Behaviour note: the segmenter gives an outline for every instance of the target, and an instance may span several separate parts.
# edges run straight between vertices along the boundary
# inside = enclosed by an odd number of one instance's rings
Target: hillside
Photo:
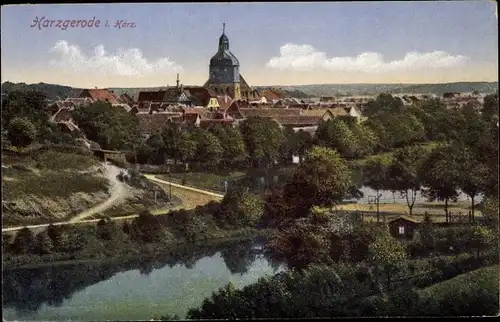
[[[167,201],[165,193],[157,193],[158,204],[155,203],[155,191],[156,186],[144,178],[136,177],[132,183],[122,182],[116,177],[120,170],[113,166],[104,164],[95,159],[89,150],[75,148],[73,152],[58,152],[41,148],[25,153],[9,150],[2,150],[2,220],[5,225],[32,224],[45,223],[69,220],[77,214],[84,216],[91,216],[89,209],[99,205],[99,213],[112,216],[135,213],[150,208],[165,207]]]

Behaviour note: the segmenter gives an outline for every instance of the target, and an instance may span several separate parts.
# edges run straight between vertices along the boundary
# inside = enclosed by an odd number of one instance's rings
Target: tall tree
[[[212,168],[218,164],[221,160],[223,153],[223,149],[221,143],[217,137],[212,133],[202,129],[196,129],[193,134],[193,138],[197,143],[197,147],[196,158],[199,163],[203,163]]]
[[[457,191],[459,183],[459,166],[456,161],[457,150],[453,147],[448,145],[435,148],[420,166],[420,172],[422,179],[422,183],[425,187],[424,193],[426,194],[429,200],[439,200],[445,202],[445,210],[446,220],[448,223],[449,219],[448,204],[449,200],[456,200],[458,193]]]
[[[412,215],[412,212],[418,191],[420,191],[422,182],[420,173],[421,165],[425,159],[426,155],[425,150],[419,146],[408,146],[403,148],[396,150],[393,156],[393,159],[389,167],[388,174],[391,179],[391,183],[393,184],[393,189],[401,192],[405,197],[409,210],[409,214]]]
[[[475,208],[475,199],[480,193],[485,191],[490,174],[488,167],[484,164],[478,161],[475,154],[467,148],[463,147],[457,153],[457,163],[459,167],[458,176],[458,187],[471,198],[471,220],[474,220]]]
[[[181,159],[183,158],[179,155],[180,151],[179,145],[181,141],[181,136],[183,132],[181,130],[178,124],[170,122],[167,122],[161,131],[161,135],[163,139],[165,151],[167,157],[173,160],[175,164]]]
[[[390,287],[391,278],[392,274],[396,271],[399,264],[405,260],[406,256],[406,252],[404,246],[398,241],[391,236],[386,232],[384,232],[376,237],[374,242],[369,246],[369,250],[371,261],[378,267],[382,268],[386,275],[387,279],[387,287]]]
[[[176,146],[175,155],[186,165],[186,169],[188,169],[188,163],[194,161],[196,156],[197,150],[197,143],[189,132],[181,132],[178,141],[175,146]]]
[[[316,131],[314,140],[315,144],[325,147],[337,150],[340,155],[346,158],[351,158],[355,157],[359,148],[358,139],[345,122],[339,119],[333,119],[321,123]]]
[[[99,101],[86,106],[82,106],[76,107],[73,111],[73,116],[77,124],[84,133],[88,139],[97,142],[103,149],[118,150],[123,150],[132,149],[140,144],[140,140],[141,136],[139,131],[138,120],[132,115],[121,108],[117,108],[106,102]]]
[[[212,133],[214,133],[217,137],[221,143],[223,150],[222,160],[228,165],[237,163],[242,161],[246,159],[247,155],[245,148],[245,143],[242,136],[240,131],[237,129],[232,127],[226,126],[217,125],[212,129]]]
[[[347,164],[335,150],[323,147],[315,147],[305,155],[303,164],[300,164],[294,175],[290,179],[284,186],[284,194],[287,201],[295,205],[297,217],[302,217],[307,215],[313,205],[323,206],[336,204],[342,201],[346,196],[350,190],[351,186],[352,174]]]
[[[380,222],[380,218],[379,205],[380,202],[379,197],[380,191],[385,189],[389,186],[387,185],[388,177],[388,166],[383,160],[376,158],[378,159],[370,159],[364,167],[363,172],[364,184],[374,190],[375,190],[376,194],[377,219],[377,222]],[[386,216],[384,212],[384,222],[386,222]]]
[[[283,133],[278,123],[269,118],[255,117],[249,117],[239,126],[248,152],[253,164],[256,165],[262,164],[269,165],[278,159],[280,149],[283,139]]]
[[[27,91],[16,90],[8,93],[6,96],[2,98],[1,120],[3,125],[9,124],[12,119],[16,117],[26,117],[34,124],[36,129],[39,134],[43,135],[45,130],[48,126],[49,118],[51,114],[49,108],[46,95],[40,91],[35,91],[31,90]]]

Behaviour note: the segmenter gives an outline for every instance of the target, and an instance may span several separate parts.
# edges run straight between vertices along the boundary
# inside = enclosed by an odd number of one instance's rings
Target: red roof
[[[62,108],[61,108],[54,114],[52,120],[55,122],[71,121],[71,109],[67,108],[68,107],[64,107]]]
[[[244,117],[248,117],[257,116],[265,117],[286,116],[299,116],[302,110],[303,109],[297,108],[299,109],[290,108],[286,109],[282,108],[240,108],[240,110]]]
[[[312,126],[318,125],[321,121],[323,117],[311,116],[276,116],[272,118],[274,119],[282,125],[286,125],[290,126],[292,125],[307,126],[307,125]]]
[[[232,104],[233,100],[233,99],[228,96],[217,96],[218,103],[220,107],[220,109],[225,110]]]
[[[84,89],[81,94],[80,97],[89,97],[94,101],[106,101],[112,104],[116,104],[119,102],[118,101],[115,95],[110,91],[106,89]]]
[[[182,119],[182,113],[155,113],[151,114],[147,113],[137,113],[135,116],[137,117],[139,124],[139,128],[142,133],[150,133],[156,130],[160,130],[165,124],[169,119],[174,120],[178,120]]]
[[[231,125],[235,122],[233,120],[223,119],[204,119],[200,120],[200,127],[204,128],[208,128],[214,126],[218,124],[225,125]]]

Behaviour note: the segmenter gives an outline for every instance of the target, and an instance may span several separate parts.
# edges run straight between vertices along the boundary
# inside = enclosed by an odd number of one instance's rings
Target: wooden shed
[[[412,238],[415,230],[418,229],[421,223],[420,220],[416,219],[406,216],[400,216],[394,219],[393,219],[388,222],[390,234],[395,238],[410,239]]]

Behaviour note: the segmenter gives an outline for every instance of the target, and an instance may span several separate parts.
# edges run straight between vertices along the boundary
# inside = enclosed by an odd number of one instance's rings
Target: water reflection
[[[174,312],[182,316],[189,307],[199,305],[205,296],[210,296],[211,292],[233,280],[240,286],[255,282],[258,277],[273,274],[284,269],[282,265],[263,256],[265,240],[250,240],[192,249],[182,249],[170,254],[166,254],[152,258],[142,258],[118,263],[84,264],[3,271],[3,302],[4,316],[8,319],[29,319],[33,320],[72,319],[151,319],[154,315],[152,311],[157,311],[159,315],[167,313],[169,305]],[[139,307],[137,312],[125,314],[125,307],[131,310],[131,301]],[[98,307],[107,301],[113,301],[104,308],[101,317]],[[107,307],[113,306],[121,308],[115,310]],[[149,300],[144,304],[145,296]],[[246,276],[238,278],[233,275]]]

